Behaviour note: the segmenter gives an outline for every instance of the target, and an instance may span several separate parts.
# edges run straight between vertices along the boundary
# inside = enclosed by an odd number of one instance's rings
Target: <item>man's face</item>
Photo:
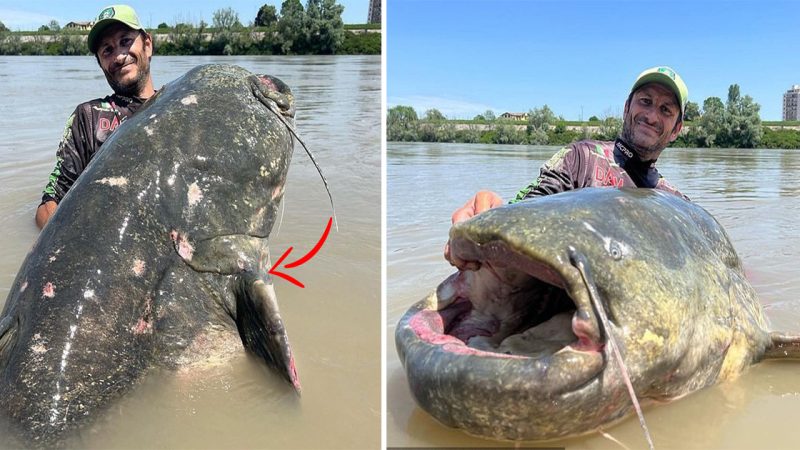
[[[109,84],[116,94],[132,97],[138,96],[147,84],[150,74],[150,58],[152,54],[152,43],[149,37],[145,39],[140,31],[132,29],[121,23],[117,23],[108,27],[102,34],[96,55],[100,66],[104,73]]]
[[[625,106],[622,139],[635,148],[643,160],[655,159],[666,146],[677,138],[682,126],[679,122],[681,112],[674,93],[664,86],[656,83],[650,83],[644,85],[635,91],[629,102]]]

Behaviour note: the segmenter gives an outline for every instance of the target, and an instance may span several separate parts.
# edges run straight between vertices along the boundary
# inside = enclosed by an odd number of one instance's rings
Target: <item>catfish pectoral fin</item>
[[[800,359],[800,334],[795,333],[775,332],[770,332],[771,344],[767,349],[762,359]]]
[[[301,388],[287,334],[278,310],[277,300],[272,284],[265,281],[252,272],[244,272],[236,276],[233,289],[236,300],[236,308],[235,319],[239,333],[245,348],[265,361],[267,365],[273,368],[299,392]]]
[[[10,315],[0,319],[0,368],[4,367],[3,363],[6,355],[10,354],[11,350],[13,349],[16,339],[17,323]]]

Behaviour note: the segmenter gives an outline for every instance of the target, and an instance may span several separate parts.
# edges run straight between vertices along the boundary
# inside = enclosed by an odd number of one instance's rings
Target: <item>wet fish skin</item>
[[[300,388],[293,357],[269,275],[270,261],[268,239],[276,218],[293,150],[293,139],[288,127],[293,125],[294,99],[289,87],[276,77],[254,74],[232,65],[203,65],[166,85],[108,139],[66,196],[26,258],[12,286],[0,320],[0,424],[16,431],[22,446],[63,446],[68,435],[102,414],[117,399],[128,392],[154,367],[171,368],[187,367],[211,356],[231,357],[229,343],[238,341],[296,388]]]
[[[446,279],[429,297],[411,307],[398,324],[394,339],[413,395],[419,406],[443,424],[479,436],[504,440],[544,440],[588,433],[633,414],[632,404],[591,305],[588,286],[576,268],[574,254],[585,260],[606,311],[639,400],[663,401],[679,398],[709,385],[734,378],[749,366],[767,357],[793,357],[775,350],[777,346],[797,348],[798,336],[771,332],[754,290],[745,278],[741,263],[722,226],[700,206],[656,190],[587,188],[492,209],[450,229],[450,247],[462,260],[480,263],[479,271],[461,271]],[[516,317],[497,305],[517,304],[519,308],[533,308],[537,298],[525,298],[520,273],[534,276],[564,289],[574,303],[573,329],[575,343],[547,356],[508,355],[474,348],[448,333],[469,308],[478,311],[492,311],[495,317]]]

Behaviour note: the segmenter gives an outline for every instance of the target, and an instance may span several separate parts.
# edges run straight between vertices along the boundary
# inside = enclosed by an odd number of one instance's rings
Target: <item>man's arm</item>
[[[38,206],[35,216],[35,220],[37,227],[41,230],[46,224],[54,213],[57,207],[57,203],[53,200],[50,200]]]
[[[60,201],[71,187],[88,162],[88,147],[93,139],[87,139],[86,135],[91,135],[91,128],[86,124],[87,120],[81,112],[82,106],[78,106],[67,121],[64,133],[56,154],[56,164],[48,179],[48,182],[44,188],[41,202],[35,214],[35,223],[41,230],[54,213]]]
[[[539,176],[525,188],[521,189],[509,203],[513,204],[526,199],[563,192],[576,188],[576,167],[580,164],[581,156],[580,151],[574,144],[563,148],[555,154],[546,162],[541,166]]]
[[[579,152],[571,145],[560,150],[547,162],[541,168],[539,177],[524,189],[520,190],[516,196],[508,203],[515,203],[528,198],[566,191],[574,188],[574,175],[572,171],[576,164]],[[453,224],[466,220],[487,210],[503,205],[503,200],[497,193],[490,191],[479,191],[460,208],[454,212],[451,219]],[[462,261],[450,254],[449,240],[444,249],[444,258],[460,270],[472,268],[473,263]]]

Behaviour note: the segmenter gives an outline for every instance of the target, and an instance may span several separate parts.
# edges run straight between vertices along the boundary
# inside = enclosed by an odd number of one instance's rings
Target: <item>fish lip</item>
[[[529,439],[535,435],[551,437],[547,427],[539,428],[547,417],[580,407],[576,399],[597,395],[602,388],[608,361],[606,345],[601,341],[590,341],[597,326],[590,309],[586,309],[587,314],[569,322],[578,332],[571,338],[566,330],[567,315],[591,306],[588,290],[581,277],[579,270],[570,263],[565,249],[557,258],[523,252],[500,239],[477,243],[468,236],[451,235],[451,250],[469,260],[481,262],[484,268],[503,265],[531,269],[518,276],[521,285],[538,289],[542,286],[528,278],[547,279],[563,290],[524,291],[509,301],[520,301],[516,305],[533,305],[531,295],[552,293],[552,303],[529,311],[536,316],[529,324],[549,319],[538,313],[543,311],[547,314],[556,311],[555,333],[566,337],[552,346],[535,342],[529,352],[524,347],[518,352],[503,353],[511,347],[496,348],[492,351],[481,350],[446,332],[452,316],[456,316],[473,307],[470,293],[479,294],[493,291],[493,277],[504,275],[502,269],[492,275],[479,271],[459,271],[441,283],[434,293],[411,307],[399,322],[395,332],[395,342],[399,359],[404,367],[412,396],[420,407],[443,423],[468,430],[479,428],[494,430],[487,435],[499,436],[497,430],[509,423],[531,424],[533,428],[523,433]],[[528,327],[524,320],[508,327],[512,334]],[[548,331],[541,329],[528,334],[538,341]],[[471,290],[472,286],[485,287],[485,292]],[[511,273],[507,280],[514,281],[515,274]],[[567,305],[567,294],[574,305]],[[501,301],[505,296],[494,297]],[[582,346],[581,335],[586,339]]]
[[[487,267],[500,279],[493,267],[515,267],[529,276],[564,290],[577,308],[571,321],[572,331],[579,340],[565,347],[580,352],[605,352],[605,337],[600,331],[599,323],[592,306],[589,289],[570,255],[575,249],[565,249],[561,255],[550,258],[517,250],[503,240],[496,240],[480,243],[474,241],[466,237],[457,237],[451,240],[451,252],[457,257],[469,262],[477,262],[479,267]]]

